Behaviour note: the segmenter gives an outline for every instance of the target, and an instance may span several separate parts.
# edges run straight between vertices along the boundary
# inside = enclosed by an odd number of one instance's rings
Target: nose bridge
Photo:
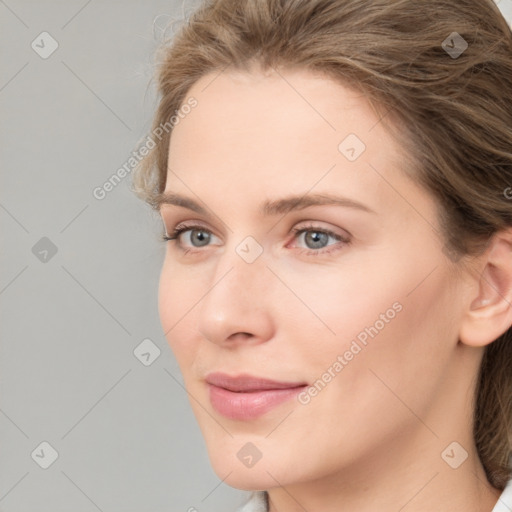
[[[268,271],[265,266],[267,259],[263,246],[253,235],[247,235],[240,239],[234,232],[231,236],[232,240],[226,244],[226,249],[223,254],[219,256],[215,276],[215,283],[220,279],[228,280],[224,285],[232,287],[239,292],[247,290],[247,299],[252,294],[258,293],[258,287],[265,284],[264,274]]]
[[[226,251],[218,257],[213,279],[211,280],[209,289],[201,302],[199,313],[199,327],[204,336],[213,341],[221,342],[237,332],[249,333],[259,337],[266,337],[271,324],[269,316],[270,311],[269,302],[271,296],[263,248],[253,237],[247,237],[235,246],[226,246]]]
[[[265,277],[266,266],[262,247],[255,241],[245,239],[235,247],[229,247],[224,254],[219,257],[212,285],[211,291],[208,295],[217,302],[218,307],[226,300],[230,302],[235,300],[235,306],[241,309],[254,310],[251,304],[257,300],[262,305],[262,299],[260,295],[264,288],[268,289]]]

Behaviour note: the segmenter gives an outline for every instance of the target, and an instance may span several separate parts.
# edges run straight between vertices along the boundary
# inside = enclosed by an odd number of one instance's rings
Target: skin
[[[203,435],[214,471],[226,484],[240,489],[269,491],[270,511],[419,512],[491,512],[501,492],[488,483],[472,440],[472,395],[483,349],[510,326],[511,234],[500,234],[483,255],[473,261],[472,270],[454,272],[454,262],[447,257],[439,231],[435,200],[402,172],[403,154],[362,94],[306,70],[264,72],[255,68],[248,72],[228,70],[203,77],[188,92],[199,104],[175,127],[171,138],[166,190],[193,198],[209,210],[206,216],[180,206],[161,204],[161,215],[168,234],[180,223],[199,224],[207,233],[192,230],[167,243],[159,290],[159,311],[164,331],[180,367],[190,402]],[[207,372],[248,373],[271,379],[313,383],[349,349],[352,341],[398,301],[402,308],[306,406],[292,399],[253,421],[227,419],[212,408],[204,379]],[[314,193],[335,193],[367,205],[374,213],[325,204],[266,218],[258,212],[263,200]],[[338,149],[339,143],[352,132],[366,144],[366,150],[352,163]],[[253,263],[246,262],[235,250],[247,236],[252,236],[264,251]],[[249,441],[262,453],[260,461],[246,468],[236,454]],[[469,457],[455,470],[440,456],[454,440],[461,446],[449,453],[457,461],[466,451]],[[313,239],[317,229],[327,229],[351,238],[349,244],[330,238]],[[292,227],[317,228],[295,236]],[[196,242],[200,233],[207,237],[206,245]]]

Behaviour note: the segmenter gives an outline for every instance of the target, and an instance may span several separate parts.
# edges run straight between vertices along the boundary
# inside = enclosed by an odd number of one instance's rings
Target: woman
[[[161,214],[167,242],[159,290],[159,310],[164,332],[176,357],[215,472],[228,486],[255,491],[242,511],[331,511],[500,512],[511,509],[512,359],[512,33],[492,0],[462,0],[455,5],[447,0],[216,0],[203,3],[162,51],[158,75],[160,101],[152,129],[158,140],[133,177],[136,192]]]

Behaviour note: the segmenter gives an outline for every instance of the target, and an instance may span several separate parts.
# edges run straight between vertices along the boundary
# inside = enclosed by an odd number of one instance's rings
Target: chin
[[[305,482],[310,480],[312,468],[310,466],[304,467],[297,467],[298,462],[290,461],[290,457],[283,453],[275,452],[265,461],[263,456],[253,467],[245,467],[237,458],[229,457],[219,451],[214,454],[209,456],[212,468],[220,480],[224,483],[236,489],[248,491],[253,491],[268,490],[273,488]]]
[[[258,455],[254,445],[250,441],[241,443],[240,448],[235,442],[226,449],[218,445],[208,450],[209,459],[213,470],[222,481],[233,488],[250,491],[267,489],[277,486],[278,482],[283,483],[282,479],[289,479],[289,469],[285,468],[278,453],[274,452],[271,457],[266,457],[262,454]]]
[[[215,472],[219,479],[229,486],[236,489],[248,491],[253,491],[266,490],[279,485],[276,481],[282,482],[276,475],[276,480],[266,472],[264,468],[257,469],[255,468],[242,468],[238,467],[229,469],[222,463],[219,468],[215,465],[212,465]],[[275,476],[275,472],[269,471],[271,475]]]

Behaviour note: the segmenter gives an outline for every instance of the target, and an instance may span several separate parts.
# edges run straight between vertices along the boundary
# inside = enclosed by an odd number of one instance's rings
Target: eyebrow
[[[299,196],[288,196],[282,199],[270,200],[266,200],[262,205],[259,212],[265,217],[286,214],[292,211],[304,209],[313,206],[333,205],[356,209],[364,212],[377,214],[376,212],[367,206],[359,202],[349,198],[333,195],[326,192],[321,194],[310,194]],[[208,217],[209,211],[199,203],[193,199],[173,192],[165,192],[159,194],[156,198],[155,203],[158,210],[164,205],[173,205],[188,209]]]

